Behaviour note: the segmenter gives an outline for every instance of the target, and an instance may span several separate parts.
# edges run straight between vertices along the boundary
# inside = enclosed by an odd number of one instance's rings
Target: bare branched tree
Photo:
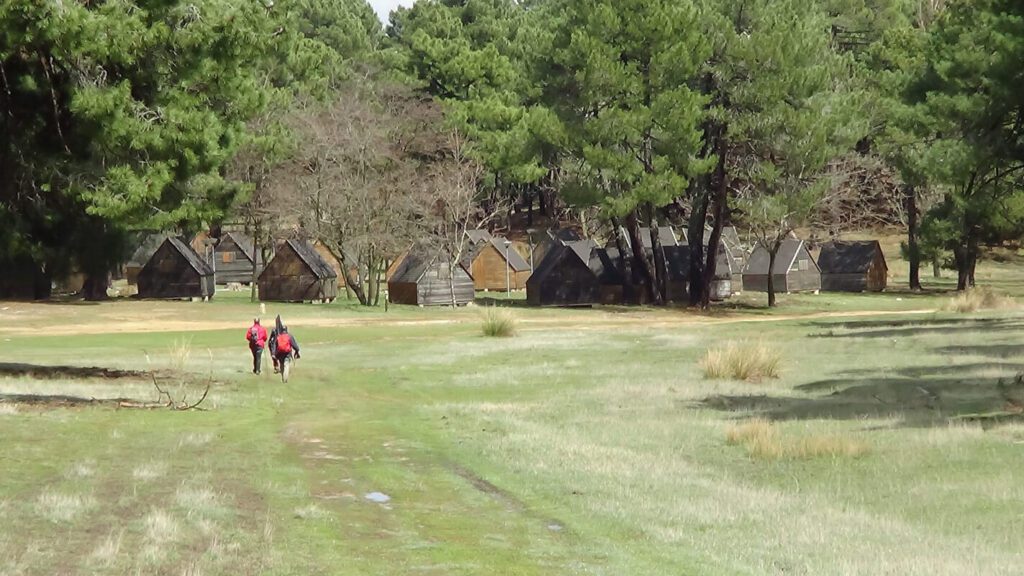
[[[301,201],[295,207],[301,227],[331,250],[339,261],[347,284],[363,305],[379,304],[381,280],[388,261],[422,233],[430,207],[428,192],[423,183],[431,161],[437,156],[438,140],[437,129],[441,116],[436,106],[408,90],[396,87],[378,87],[374,94],[351,87],[326,106],[317,104],[305,106],[294,116],[293,125],[302,143],[294,178]]]

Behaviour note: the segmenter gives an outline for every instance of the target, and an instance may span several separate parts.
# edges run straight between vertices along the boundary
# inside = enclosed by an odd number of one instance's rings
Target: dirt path
[[[637,326],[670,328],[682,325],[706,325],[880,316],[920,315],[934,313],[935,308],[897,311],[872,310],[843,312],[829,312],[768,316],[751,316],[740,314],[711,316],[675,311],[649,311],[633,313],[617,313],[597,311],[591,314],[575,314],[571,316],[543,317],[523,317],[518,320],[525,330],[544,330],[556,326],[587,330],[593,329],[624,328]],[[185,320],[162,318],[157,322],[132,315],[118,315],[117,317],[95,318],[92,322],[68,323],[41,326],[30,317],[9,319],[3,325],[2,336],[48,336],[149,333],[162,332],[188,332],[244,329],[245,322],[233,320]],[[295,318],[289,321],[290,325],[297,327],[338,328],[363,327],[438,326],[458,324],[470,324],[479,322],[477,315],[461,311],[449,318],[390,319],[378,317],[366,318],[333,318],[329,317]]]

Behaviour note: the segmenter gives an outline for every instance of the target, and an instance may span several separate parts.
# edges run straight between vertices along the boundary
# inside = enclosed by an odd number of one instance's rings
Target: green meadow
[[[268,305],[266,319],[282,313],[300,342],[302,355],[287,386],[269,371],[252,376],[243,334],[257,308],[242,294],[224,292],[210,303],[117,301],[100,304],[1,304],[0,365],[0,575],[99,574],[538,574],[710,574],[907,575],[1018,574],[1024,557],[1024,460],[1023,312],[1010,308],[963,314],[947,311],[948,293],[784,296],[778,310],[761,309],[760,296],[746,295],[706,315],[677,309],[536,310],[497,298],[515,321],[514,337],[484,337],[481,308],[363,310],[344,301],[324,306]],[[778,359],[778,377],[751,381],[706,378],[702,363],[708,351],[731,343],[759,346]],[[194,402],[210,386],[201,410],[131,409],[103,399],[160,400],[150,373],[173,399]],[[1010,292],[1015,284],[1011,269],[987,268]]]

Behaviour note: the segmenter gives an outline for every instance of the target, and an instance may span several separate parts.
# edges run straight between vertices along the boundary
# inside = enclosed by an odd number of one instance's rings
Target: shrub
[[[865,455],[870,449],[868,444],[858,439],[835,435],[812,435],[795,438],[786,438],[776,424],[762,418],[755,418],[745,422],[729,426],[726,431],[726,444],[743,446],[751,457],[763,460],[779,460],[784,458],[799,459],[807,459],[824,457],[835,458],[845,457],[853,458]]]
[[[770,421],[760,418],[755,418],[743,423],[731,426],[726,430],[726,442],[731,445],[744,445],[751,456],[762,459],[779,459],[785,454],[785,450],[778,427]]]
[[[708,350],[701,363],[706,379],[731,379],[754,382],[763,380],[767,378],[778,378],[781,361],[781,355],[775,348],[762,342],[731,342]]]
[[[488,307],[483,310],[482,332],[484,336],[491,337],[513,337],[516,333],[517,321],[513,314],[506,310],[495,307]]]
[[[986,287],[974,288],[959,293],[948,302],[945,308],[949,311],[960,313],[970,313],[982,310],[999,310],[1016,308],[1017,305],[1013,298],[997,293]]]

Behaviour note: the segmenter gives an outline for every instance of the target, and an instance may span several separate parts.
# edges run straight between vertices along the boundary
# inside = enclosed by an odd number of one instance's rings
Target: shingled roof
[[[518,272],[530,270],[530,264],[514,249],[510,246],[506,249],[504,243],[506,238],[500,237],[490,237],[487,241],[476,243],[467,247],[460,262],[464,267],[468,268],[477,257],[481,251],[485,249],[489,245],[494,247],[504,260],[506,258],[506,252],[509,265],[512,270]]]
[[[307,242],[299,240],[292,239],[287,241],[287,244],[315,275],[321,279],[332,278],[336,278],[337,274],[335,270],[316,250],[312,245]]]
[[[197,254],[190,245],[178,238],[170,237],[166,241],[177,251],[196,272],[202,276],[213,275],[214,271],[210,264]]]
[[[218,245],[223,242],[229,236],[250,261],[254,261],[256,254],[252,239],[242,232],[225,232],[220,239]]]

